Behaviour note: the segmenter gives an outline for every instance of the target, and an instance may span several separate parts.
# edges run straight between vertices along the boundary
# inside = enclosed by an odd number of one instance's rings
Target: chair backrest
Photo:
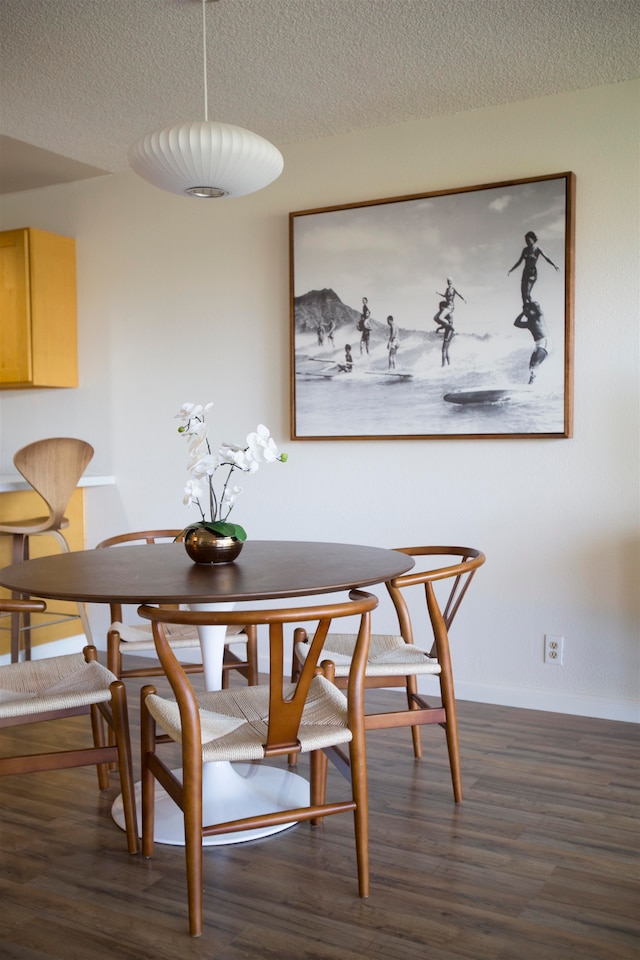
[[[433,643],[430,653],[441,661],[449,656],[448,645],[448,632],[477,569],[485,562],[485,554],[474,548],[451,546],[418,546],[395,549],[417,558],[427,558],[413,570],[389,581],[386,585],[397,612],[402,638],[408,643],[414,643],[414,633],[407,600],[407,588],[419,585],[424,585],[427,609],[433,632]],[[438,599],[435,583],[452,581],[443,585],[443,597]]]
[[[118,535],[105,539],[96,545],[96,549],[125,544],[152,544],[160,542],[165,542],[183,539],[182,534],[183,530],[165,529],[159,529],[155,530],[137,531]]]
[[[95,549],[124,545],[152,545],[156,543],[170,542],[183,539],[182,530],[168,529],[154,529],[156,530],[136,531],[113,536],[102,541],[96,545]],[[121,603],[113,602],[110,605],[111,622],[122,622],[123,614]],[[169,605],[170,608],[177,608],[178,604]]]
[[[347,600],[326,604],[288,608],[230,611],[177,611],[143,605],[138,610],[140,616],[152,621],[157,652],[179,707],[185,744],[190,736],[200,742],[200,720],[196,696],[187,675],[172,650],[165,633],[164,624],[218,625],[225,626],[263,625],[268,627],[270,659],[268,732],[266,742],[266,757],[295,752],[298,746],[297,737],[303,710],[313,677],[318,673],[318,661],[333,619],[356,616],[360,617],[356,645],[348,682],[349,724],[353,730],[363,725],[364,678],[369,647],[371,611],[379,604],[376,596],[354,589]],[[308,655],[292,691],[288,671],[285,677],[285,625],[294,625],[294,642],[302,642],[313,632]]]
[[[15,453],[13,460],[15,467],[33,488],[45,501],[49,509],[49,521],[51,529],[57,529],[64,518],[65,510],[82,474],[93,457],[94,449],[88,442],[74,438],[49,438],[34,442],[22,448]]]

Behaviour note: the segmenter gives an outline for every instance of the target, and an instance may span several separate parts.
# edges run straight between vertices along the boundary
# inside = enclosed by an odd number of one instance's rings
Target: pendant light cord
[[[202,7],[202,41],[204,100],[204,120],[187,122],[152,132],[136,140],[129,150],[129,159],[132,169],[145,180],[159,188],[178,195],[206,199],[243,196],[260,190],[279,176],[283,168],[283,159],[279,150],[262,137],[246,129],[230,124],[209,121],[208,102],[208,84],[206,3],[219,0],[200,0]],[[195,48],[191,47],[192,56],[186,69],[195,69]],[[189,0],[194,7],[196,0]]]
[[[207,54],[206,31],[206,15],[205,11],[206,7],[206,0],[202,0],[202,22],[203,44],[203,75],[204,97],[204,115],[205,121],[208,121],[208,95],[207,72]]]

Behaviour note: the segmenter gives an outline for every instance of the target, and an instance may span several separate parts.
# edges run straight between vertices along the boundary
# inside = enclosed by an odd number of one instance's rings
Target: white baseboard
[[[578,695],[560,691],[553,691],[460,681],[455,682],[456,699],[565,714],[628,722],[640,723],[640,705],[637,701]],[[438,684],[435,678],[425,677],[420,680],[419,689],[426,694],[438,694]]]

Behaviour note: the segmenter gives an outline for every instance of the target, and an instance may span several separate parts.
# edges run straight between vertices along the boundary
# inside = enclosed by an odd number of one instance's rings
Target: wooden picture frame
[[[374,439],[571,438],[573,407],[574,173],[565,173],[290,213],[291,385],[291,438],[299,440]]]

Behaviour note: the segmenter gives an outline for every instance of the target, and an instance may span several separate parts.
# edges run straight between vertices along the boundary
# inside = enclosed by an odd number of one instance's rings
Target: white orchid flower
[[[246,453],[244,449],[234,444],[224,442],[221,446],[218,455],[218,461],[220,465],[227,464],[242,470],[246,470]]]
[[[191,476],[197,479],[213,475],[217,466],[217,460],[210,454],[203,456],[193,460],[189,466],[189,472]]]
[[[203,406],[204,405],[185,402],[181,407],[175,418],[184,419],[190,419],[196,417],[201,417],[214,406],[213,402],[209,402]]]
[[[243,448],[235,444],[231,443],[227,441],[223,441],[220,446],[220,450],[219,451],[220,455],[226,455],[229,450],[229,455],[243,450]]]
[[[189,437],[189,444],[192,445],[198,442],[202,442],[206,439],[208,431],[206,424],[202,421],[196,419],[194,420],[190,420],[183,432]]]
[[[198,503],[199,499],[204,496],[205,491],[203,489],[195,480],[189,480],[185,486],[184,491],[183,503],[188,506],[194,503]]]
[[[193,417],[197,417],[203,410],[202,405],[186,402],[181,407],[179,411],[175,416],[175,418],[187,420]]]
[[[204,405],[189,403],[183,404],[176,417],[184,422],[177,430],[187,437],[189,455],[187,469],[189,478],[185,487],[183,501],[185,505],[197,504],[202,517],[202,522],[206,522],[205,504],[209,509],[211,524],[227,522],[227,518],[243,488],[237,485],[229,485],[231,475],[236,469],[246,473],[256,473],[261,463],[287,460],[286,454],[280,454],[267,426],[259,423],[255,432],[249,434],[244,447],[224,441],[216,453],[212,455],[205,415],[215,405],[211,402]],[[220,467],[228,467],[221,476],[223,490],[217,495],[214,486],[214,475]],[[244,536],[242,528],[235,525]]]
[[[247,435],[248,455],[252,460],[259,462],[273,462],[278,459],[278,448],[270,433],[269,429],[264,424],[259,424],[256,431]]]
[[[209,452],[209,448],[207,439],[206,426],[203,431],[198,431],[192,434],[186,433],[188,437],[188,451],[191,459],[197,458]]]
[[[223,495],[223,506],[228,507],[230,510],[238,496],[242,493],[243,489],[241,486],[235,485],[231,488],[226,488]]]

